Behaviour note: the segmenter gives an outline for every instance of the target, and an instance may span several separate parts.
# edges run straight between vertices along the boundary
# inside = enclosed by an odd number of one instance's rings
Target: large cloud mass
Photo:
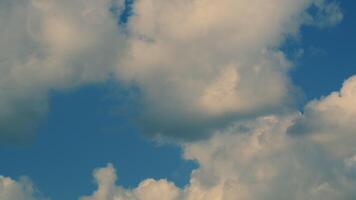
[[[158,136],[166,136],[187,139],[196,139],[206,135],[214,129],[223,127],[234,119],[254,116],[274,110],[281,111],[293,104],[293,87],[286,74],[292,65],[278,47],[288,38],[298,35],[299,27],[304,24],[321,26],[334,25],[342,19],[342,14],[336,4],[318,0],[299,0],[248,1],[224,0],[220,1],[204,0],[195,1],[187,0],[136,0],[133,5],[133,13],[125,27],[119,27],[117,20],[124,8],[124,1],[96,0],[57,1],[53,0],[6,0],[0,2],[0,68],[0,128],[1,142],[30,138],[39,118],[44,116],[48,108],[47,91],[70,88],[107,79],[115,70],[119,79],[125,82],[137,84],[143,94],[142,119],[144,132]],[[315,15],[308,14],[307,9],[313,6],[317,11]],[[116,12],[109,12],[114,6]]]
[[[100,188],[90,197],[86,197],[81,200],[150,200],[160,198],[154,195],[159,195],[167,200],[282,200],[286,199],[297,200],[305,199],[312,200],[350,200],[356,198],[356,151],[355,147],[356,135],[354,121],[356,114],[355,106],[356,94],[356,78],[351,76],[344,84],[340,92],[335,92],[318,101],[312,101],[306,106],[304,115],[300,117],[298,113],[280,116],[274,115],[259,117],[255,120],[240,121],[222,131],[215,133],[210,139],[198,142],[182,144],[185,158],[196,160],[200,166],[191,173],[190,183],[183,189],[178,188],[166,180],[145,180],[136,188],[129,190],[115,185],[116,175],[111,165],[96,171],[95,175]],[[303,136],[297,137],[290,134],[292,129]]]
[[[303,0],[298,1],[292,0],[249,1],[239,0],[201,0],[197,1],[187,0],[136,0],[133,7],[133,14],[128,24],[128,29],[131,35],[125,55],[121,57],[118,72],[120,79],[134,82],[139,85],[144,95],[143,132],[160,136],[166,136],[187,139],[196,139],[213,130],[227,125],[234,119],[254,116],[271,111],[278,112],[293,104],[294,90],[288,78],[287,73],[291,65],[283,52],[279,50],[280,45],[287,39],[298,35],[300,26],[304,24],[322,26],[333,25],[342,19],[342,15],[337,5],[333,3],[329,4],[323,1]],[[312,16],[306,11],[311,7],[315,7],[318,14]]]
[[[210,139],[197,142],[182,144],[185,158],[196,160],[200,166],[192,172],[189,184],[183,188],[179,188],[167,180],[145,180],[136,188],[129,190],[115,185],[116,176],[115,171],[111,165],[96,171],[95,176],[99,186],[98,190],[91,196],[83,197],[82,200],[151,200],[163,197],[167,200],[280,200],[288,199],[295,200],[307,199],[312,200],[350,200],[356,198],[356,150],[355,146],[356,134],[354,120],[356,116],[355,104],[356,100],[356,77],[354,76],[344,82],[343,86],[339,92],[335,92],[319,100],[314,100],[307,104],[303,114],[275,115],[262,116],[252,120],[240,120],[224,130],[215,133]]]
[[[96,171],[95,176],[99,186],[98,190],[91,196],[83,197],[82,200],[151,200],[163,197],[167,200],[279,200],[287,199],[296,200],[304,199],[313,200],[323,199],[328,200],[348,200],[356,198],[356,168],[355,149],[352,154],[334,157],[328,150],[308,138],[291,137],[286,131],[298,117],[297,113],[289,116],[265,116],[252,121],[239,122],[228,128],[222,132],[218,132],[208,140],[183,145],[185,159],[195,159],[200,167],[192,172],[190,182],[185,188],[178,188],[172,183],[165,180],[155,180],[149,179],[144,181],[136,188],[129,190],[115,185],[116,175],[111,165]],[[350,139],[355,140],[356,134],[350,135],[346,132],[334,132],[333,140],[337,142],[341,138],[348,134]]]

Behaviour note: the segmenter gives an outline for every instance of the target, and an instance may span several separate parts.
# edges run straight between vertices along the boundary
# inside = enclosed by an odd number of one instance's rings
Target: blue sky
[[[348,77],[354,74],[356,69],[351,65],[355,60],[354,56],[355,48],[354,46],[355,40],[354,36],[356,31],[354,27],[356,22],[353,20],[355,17],[355,13],[351,11],[356,7],[355,2],[349,1],[342,1],[340,4],[345,16],[343,21],[334,28],[324,30],[320,30],[312,28],[302,28],[302,34],[301,45],[304,50],[305,48],[305,54],[301,60],[297,61],[297,67],[291,74],[293,79],[297,85],[301,86],[308,99],[318,98],[338,89],[347,76]]]
[[[115,94],[118,90],[115,83],[109,82],[98,85],[90,86],[63,93],[52,93],[51,98],[51,110],[46,120],[38,130],[38,134],[32,143],[19,146],[10,145],[1,148],[1,171],[12,177],[19,177],[27,174],[45,194],[56,199],[76,199],[79,195],[88,194],[94,190],[95,186],[92,180],[92,170],[98,167],[104,166],[109,162],[119,166],[120,174],[119,182],[127,187],[134,187],[143,179],[150,177],[159,179],[166,177],[182,186],[187,183],[191,171],[197,165],[191,161],[185,161],[181,159],[181,151],[176,145],[163,145],[156,143],[142,137],[139,132],[130,113],[120,114],[117,102],[119,98]],[[136,108],[123,106],[131,112]],[[145,165],[145,171],[140,167]],[[71,177],[69,181],[67,176]]]
[[[112,163],[116,167],[118,178],[117,184],[127,189],[136,188],[142,180],[149,178],[164,179],[173,182],[179,187],[183,187],[189,183],[192,170],[199,168],[199,157],[194,161],[183,159],[184,151],[188,152],[180,141],[185,142],[185,138],[178,138],[174,135],[167,134],[168,142],[157,140],[156,135],[143,132],[145,124],[141,125],[141,111],[146,115],[153,115],[157,114],[158,118],[172,115],[170,111],[165,113],[161,110],[155,111],[158,97],[151,97],[155,103],[151,103],[144,95],[152,91],[150,87],[157,84],[164,85],[165,81],[156,83],[155,76],[148,76],[141,80],[139,75],[133,87],[124,81],[111,78],[97,81],[87,84],[79,83],[72,87],[61,86],[48,89],[47,97],[49,108],[43,120],[40,120],[34,137],[24,143],[5,143],[0,145],[0,174],[17,180],[22,176],[28,176],[44,196],[49,197],[53,200],[66,200],[77,199],[81,196],[92,194],[97,187],[92,175],[95,168],[105,167],[107,163]],[[343,19],[335,25],[328,27],[309,26],[301,25],[297,39],[290,39],[281,47],[294,66],[287,72],[294,85],[301,88],[303,98],[298,99],[298,109],[303,110],[304,105],[311,100],[326,96],[335,91],[339,91],[344,81],[356,73],[356,45],[356,20],[356,1],[337,1],[343,15]],[[273,105],[266,105],[267,110],[262,109],[258,114],[248,113],[247,116],[256,116],[268,113],[270,108],[276,109]],[[121,20],[130,21],[130,11],[126,10]],[[206,124],[220,119],[212,118],[205,121],[205,117],[201,123]],[[171,117],[154,122],[154,126],[165,122]],[[137,28],[125,33],[130,35],[141,30]],[[168,94],[167,100],[175,98],[174,94]],[[183,108],[182,118],[187,117]],[[127,0],[126,4],[136,4]],[[192,143],[197,141],[188,141],[188,146]],[[147,111],[140,106],[147,106]],[[187,115],[195,115],[189,111]],[[163,94],[159,99],[165,99]],[[162,91],[168,88],[162,87]],[[209,138],[209,135],[201,138]],[[182,126],[188,125],[183,122]],[[230,119],[229,114],[226,118]]]

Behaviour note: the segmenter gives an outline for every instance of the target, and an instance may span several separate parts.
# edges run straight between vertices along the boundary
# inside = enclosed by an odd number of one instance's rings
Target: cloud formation
[[[25,177],[21,178],[18,182],[8,177],[6,177],[0,176],[0,199],[5,200],[46,200],[46,199],[40,196],[40,195],[29,179]]]
[[[133,11],[123,34],[109,8],[112,1],[106,0],[29,0],[0,0],[0,17],[0,34],[0,142],[22,139],[32,133],[38,119],[44,116],[48,107],[47,95],[50,90],[62,90],[104,80],[115,72],[118,79],[128,84],[133,83],[141,89],[143,107],[142,120],[145,133],[158,137],[182,139],[181,145],[184,153],[184,158],[197,161],[200,167],[192,172],[189,184],[182,189],[167,180],[144,179],[136,188],[128,189],[116,185],[117,176],[113,165],[95,170],[94,175],[99,188],[90,196],[83,196],[80,200],[237,200],[298,200],[303,199],[314,200],[355,199],[356,175],[356,140],[354,120],[356,116],[356,78],[352,77],[345,82],[340,92],[335,92],[326,97],[308,103],[302,113],[293,110],[294,88],[288,77],[288,71],[293,65],[279,48],[290,37],[298,36],[300,27],[304,25],[313,25],[319,27],[333,26],[342,20],[343,16],[337,4],[321,0],[272,0],[268,1],[206,0],[138,0],[134,2]],[[39,200],[31,183],[25,180],[15,181],[6,177],[0,177],[0,199]],[[119,10],[123,5],[122,1],[115,1]],[[308,9],[315,7],[317,12],[311,14]]]
[[[302,199],[315,200],[323,199],[328,200],[348,200],[356,198],[356,153],[355,144],[356,136],[354,120],[356,113],[355,107],[356,89],[356,77],[354,76],[345,81],[340,91],[332,93],[322,99],[309,102],[306,106],[303,115],[297,112],[286,115],[269,115],[250,120],[239,120],[232,125],[214,134],[211,138],[197,142],[182,143],[184,158],[197,161],[199,167],[192,172],[189,184],[183,188],[179,188],[167,180],[145,180],[134,189],[126,189],[115,185],[116,175],[112,165],[96,170],[95,175],[99,188],[92,196],[84,197],[80,200],[148,200],[160,198],[154,195],[161,195],[167,200],[281,200],[285,199],[298,200]]]
[[[136,0],[132,6],[132,15],[125,26],[119,27],[117,21],[125,6],[123,0],[65,0],[61,1],[49,0],[6,0],[0,2],[0,46],[0,142],[21,141],[31,139],[39,119],[44,118],[49,107],[48,96],[49,91],[80,87],[86,84],[107,80],[115,73],[120,81],[129,84],[134,83],[142,92],[142,121],[143,132],[154,136],[187,140],[197,139],[206,137],[216,129],[224,127],[234,120],[287,109],[293,105],[295,90],[287,75],[289,69],[292,65],[278,47],[288,38],[298,35],[299,29],[302,25],[332,26],[342,20],[342,14],[337,4],[319,0],[275,0],[271,2],[224,0],[220,1],[204,0],[199,1],[183,0],[164,1],[160,0]],[[316,7],[317,12],[313,14],[307,11],[312,6]],[[109,12],[114,4],[115,12]]]
[[[47,93],[52,90],[60,90],[77,87],[86,84],[106,80],[115,66],[116,58],[122,43],[122,39],[116,19],[109,11],[110,5],[110,0],[78,0],[74,1],[68,0],[59,1],[49,0],[6,0],[0,2],[0,86],[0,142],[20,141],[30,139],[39,119],[45,116],[48,106]],[[117,7],[123,6],[118,0]]]
[[[303,199],[314,200],[322,199],[329,200],[347,200],[356,198],[355,188],[356,184],[356,167],[355,156],[342,156],[336,157],[330,156],[330,152],[307,138],[290,137],[287,133],[287,129],[293,124],[298,115],[294,114],[287,116],[270,116],[260,117],[256,120],[239,122],[221,132],[218,132],[208,140],[183,145],[185,159],[195,159],[200,166],[192,172],[189,184],[183,188],[179,188],[166,180],[157,180],[147,179],[140,183],[136,189],[126,189],[115,185],[116,178],[115,171],[111,165],[95,171],[95,175],[99,188],[92,196],[84,197],[80,200],[151,200],[164,197],[163,199],[170,200],[278,200],[288,199],[297,200]],[[356,135],[352,134],[354,140]],[[352,152],[356,155],[356,151]]]
[[[288,71],[292,65],[283,52],[279,48],[287,38],[292,38],[299,35],[299,28],[303,25],[316,25],[331,26],[339,22],[343,18],[337,4],[331,4],[325,1],[303,0],[299,1],[291,0],[249,1],[223,0],[219,1],[207,0],[196,1],[186,0],[137,0],[133,6],[133,15],[129,20],[127,27],[131,36],[128,40],[128,48],[124,55],[120,58],[118,72],[119,79],[135,83],[141,88],[143,95],[143,132],[159,137],[174,138],[189,140],[205,137],[216,129],[224,127],[236,119],[250,117],[255,117],[264,113],[279,112],[289,108],[293,104],[296,92],[287,75]],[[317,14],[307,12],[310,7],[315,7]]]
[[[306,137],[323,146],[323,148],[328,149],[333,156],[351,156],[356,153],[356,145],[355,147],[356,139],[355,135],[356,133],[356,126],[355,122],[356,114],[356,76],[354,76],[345,81],[340,91],[331,93],[329,96],[324,97],[319,100],[314,100],[307,104],[302,115],[297,119],[296,124],[289,129],[289,133],[292,135]]]
[[[354,117],[354,111],[351,103],[355,97],[355,76],[345,82],[340,92],[335,92],[320,100],[310,102],[305,109],[313,110],[318,115],[305,114],[310,123],[320,123],[312,128],[316,131],[304,133],[300,137],[296,137],[288,132],[293,127],[300,123],[301,117],[299,113],[291,113],[287,115],[269,115],[247,120],[239,120],[232,125],[220,131],[215,132],[213,136],[206,140],[186,143],[182,144],[185,159],[195,160],[200,166],[192,172],[190,182],[183,188],[178,188],[171,182],[164,179],[160,180],[148,179],[143,181],[135,188],[129,189],[116,185],[117,177],[114,167],[110,164],[93,172],[98,188],[91,196],[82,196],[79,200],[153,200],[157,199],[176,200],[280,200],[288,199],[295,200],[305,199],[312,200],[333,200],[337,199],[344,200],[355,199],[356,175],[356,152],[353,145],[345,142],[345,135],[349,141],[355,141],[356,137],[355,131],[352,135],[346,126]],[[32,190],[24,184],[16,182],[8,178],[1,177],[0,195],[25,195],[26,199],[40,200],[31,196]],[[338,119],[336,124],[321,123],[319,122],[333,116],[336,120],[335,113],[345,113],[344,117]],[[317,138],[323,138],[327,133],[327,146]],[[340,141],[345,144],[342,149],[338,148],[334,153],[334,147],[340,147]],[[330,126],[335,128],[330,130]]]
[[[179,190],[174,184],[167,181],[163,180],[156,181],[152,179],[148,179],[144,181],[135,189],[131,191],[128,191],[121,187],[115,186],[115,182],[117,179],[115,170],[111,164],[107,164],[109,166],[95,170],[94,173],[95,179],[99,187],[97,191],[91,196],[81,197],[80,200],[112,200],[117,199],[124,200],[128,199],[132,200],[137,199],[153,200],[160,199],[164,199],[168,200],[177,198],[179,194]]]

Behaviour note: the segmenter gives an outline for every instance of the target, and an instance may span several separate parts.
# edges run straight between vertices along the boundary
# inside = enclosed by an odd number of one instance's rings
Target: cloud
[[[335,158],[330,157],[329,153],[313,142],[305,138],[294,138],[286,134],[288,127],[293,124],[296,116],[268,116],[260,118],[253,122],[237,124],[231,129],[222,134],[218,134],[208,141],[204,141],[197,144],[192,144],[185,147],[185,154],[186,158],[198,160],[200,167],[192,173],[191,182],[188,191],[198,188],[199,194],[188,193],[194,196],[190,199],[214,199],[210,197],[212,193],[217,195],[215,199],[248,199],[254,200],[263,199],[308,199],[312,200],[321,199],[352,199],[356,197],[355,191],[356,181],[353,177],[349,176],[349,171],[345,169],[345,159],[351,159],[347,156]]]
[[[120,59],[117,71],[119,79],[139,86],[143,95],[143,111],[141,119],[144,133],[160,137],[191,140],[204,138],[216,129],[226,126],[237,119],[252,117],[272,112],[280,112],[294,106],[296,91],[287,74],[293,64],[288,60],[283,52],[279,48],[287,38],[298,36],[300,27],[305,24],[312,25],[323,20],[330,25],[335,24],[342,19],[336,16],[342,15],[336,4],[330,4],[323,1],[303,0],[246,1],[226,0],[219,1],[205,0],[201,1],[179,0],[168,1],[156,0],[138,0],[133,3],[133,13],[128,22],[127,28],[130,34],[128,41],[127,50]],[[313,6],[323,14],[313,15],[308,9]]]
[[[254,119],[238,120],[232,125],[215,132],[213,136],[208,139],[194,142],[182,143],[183,157],[189,160],[195,160],[200,166],[191,173],[190,182],[183,188],[179,188],[167,180],[145,180],[135,188],[127,189],[115,185],[116,175],[112,165],[98,170],[95,174],[99,188],[92,196],[81,200],[93,200],[101,191],[106,191],[106,197],[99,200],[147,200],[156,198],[149,195],[156,194],[166,195],[164,199],[171,200],[233,200],[237,199],[246,200],[281,200],[285,199],[298,200],[302,199],[315,200],[323,199],[328,200],[340,199],[341,200],[356,199],[356,155],[355,142],[356,138],[354,121],[355,117],[356,77],[355,75],[344,82],[340,92],[335,92],[319,100],[313,100],[306,105],[304,115],[294,111],[286,114],[260,116]]]
[[[16,181],[8,177],[6,177],[0,176],[0,199],[5,200],[47,200],[41,196],[28,178],[24,177],[23,177],[18,181]]]
[[[157,199],[174,200],[233,200],[237,199],[246,200],[281,200],[285,199],[298,200],[302,199],[317,200],[321,199],[330,200],[338,199],[343,200],[355,199],[356,195],[354,188],[356,187],[356,150],[353,156],[331,156],[328,150],[306,137],[291,137],[287,132],[288,128],[293,125],[298,117],[298,113],[282,116],[270,115],[251,120],[240,121],[222,131],[215,133],[209,140],[183,144],[184,158],[196,160],[199,164],[198,168],[192,172],[189,184],[182,188],[178,188],[170,181],[163,179],[159,180],[149,179],[144,180],[135,188],[129,189],[116,185],[117,177],[114,167],[110,164],[93,172],[98,188],[92,195],[79,198],[81,200],[153,200]],[[33,200],[40,200],[41,198],[36,196],[32,184],[25,178],[17,182],[9,178],[0,177],[0,199]]]
[[[107,167],[101,168],[94,171],[95,179],[99,187],[97,191],[91,196],[81,197],[80,200],[112,200],[117,199],[124,200],[128,199],[132,200],[137,199],[154,200],[159,199],[163,199],[167,200],[171,199],[175,199],[179,196],[179,191],[174,184],[167,181],[163,180],[156,181],[152,179],[148,179],[142,182],[137,188],[132,191],[128,191],[121,187],[115,186],[116,177],[115,170],[111,164],[108,164]]]
[[[356,113],[356,76],[353,76],[344,82],[343,86],[339,92],[334,92],[327,96],[318,100],[314,100],[307,104],[302,115],[297,119],[296,124],[289,129],[289,133],[293,135],[306,137],[323,146],[323,148],[327,149],[335,156],[352,156],[356,150],[355,144],[356,140],[355,133],[356,127],[355,123]]]
[[[122,35],[119,31],[116,18],[109,12],[110,0],[78,0],[74,1],[68,0],[59,1],[49,0],[6,0],[0,2],[0,83],[0,142],[19,142],[31,138],[39,120],[44,117],[48,108],[48,92],[52,90],[61,90],[78,87],[85,84],[106,80],[115,67],[116,57],[123,45]],[[117,7],[122,7],[122,2],[117,1]]]
[[[288,38],[298,35],[300,27],[304,24],[313,25],[324,20],[326,24],[334,25],[342,19],[342,14],[337,4],[318,0],[276,0],[272,2],[224,0],[217,2],[209,0],[198,1],[182,0],[167,1],[157,0],[140,0],[133,2],[128,21],[124,26],[119,26],[117,21],[124,10],[125,4],[123,0],[77,0],[73,1],[35,0],[6,0],[0,2],[0,46],[0,142],[26,141],[31,139],[40,119],[44,118],[49,107],[48,92],[55,90],[63,90],[110,79],[115,72],[120,82],[137,85],[142,94],[142,112],[141,119],[143,132],[158,137],[192,140],[206,137],[216,129],[224,127],[236,120],[273,112],[279,112],[293,107],[296,90],[287,75],[292,64],[278,47]],[[317,7],[317,14],[307,13],[310,6]],[[114,12],[109,11],[115,6]]]
[[[348,79],[340,91],[308,104],[303,115],[295,114],[293,110],[294,88],[288,77],[288,71],[292,64],[278,47],[288,38],[298,36],[301,25],[334,25],[343,18],[337,5],[315,0],[292,0],[250,1],[222,0],[218,2],[210,0],[193,1],[187,0],[138,0],[134,2],[133,13],[126,27],[128,38],[120,31],[115,19],[108,11],[110,1],[82,0],[72,1],[30,0],[0,1],[0,16],[1,33],[0,42],[0,54],[0,130],[2,141],[9,141],[24,137],[33,131],[37,119],[44,116],[48,106],[47,93],[51,90],[61,90],[80,86],[84,84],[106,80],[114,70],[119,79],[129,84],[133,82],[141,89],[143,100],[142,122],[144,131],[157,137],[182,139],[181,145],[186,159],[196,160],[200,167],[192,172],[189,184],[183,188],[178,188],[171,181],[148,179],[143,181],[135,188],[129,189],[116,185],[117,176],[114,167],[110,164],[93,172],[98,188],[91,196],[82,196],[80,200],[149,200],[154,199],[177,200],[251,200],[350,199],[356,199],[355,151],[354,144],[355,138],[353,120],[355,116],[355,78]],[[30,183],[0,177],[0,198],[38,200]],[[313,15],[307,10],[314,5],[322,14]]]
[[[129,189],[116,185],[117,178],[116,171],[111,163],[94,171],[94,175],[98,188],[92,195],[80,197],[80,200],[153,200],[157,199],[174,200],[233,200],[237,199],[246,200],[281,200],[285,199],[298,200],[302,199],[315,200],[323,199],[328,200],[347,200],[356,198],[356,150],[354,144],[356,138],[354,121],[355,117],[356,75],[345,81],[339,92],[334,92],[323,98],[309,102],[305,107],[303,115],[297,112],[290,112],[289,114],[260,116],[254,119],[237,120],[231,125],[214,133],[209,139],[192,142],[181,143],[184,159],[195,160],[200,166],[192,172],[189,183],[183,188],[179,188],[173,183],[164,179],[159,180],[149,179],[144,180],[135,188]],[[38,200],[42,198],[35,196],[37,192],[30,181],[25,178],[17,182],[7,177],[0,176],[0,199],[33,200]]]
[[[309,137],[295,137],[288,134],[288,130],[297,123],[300,116],[297,112],[286,115],[269,115],[247,120],[240,120],[225,129],[216,132],[209,139],[181,144],[185,159],[195,160],[200,166],[192,172],[189,183],[183,188],[179,188],[173,183],[165,179],[158,180],[150,179],[143,180],[137,187],[128,189],[116,184],[117,178],[116,171],[111,163],[105,167],[94,170],[94,175],[98,188],[92,195],[82,196],[79,200],[153,200],[157,199],[174,200],[280,200],[288,199],[295,200],[305,199],[312,200],[322,199],[327,200],[347,200],[356,198],[356,152],[354,148],[352,154],[339,154],[335,156],[328,150],[339,144],[331,143],[325,147]],[[0,183],[0,195],[23,195],[29,196],[26,200],[31,199],[32,189],[25,184],[2,177]],[[354,93],[353,83],[354,77],[346,81],[341,91],[342,95],[347,96]],[[335,135],[342,138],[346,129],[340,129]],[[354,141],[356,135],[352,134],[348,139]],[[332,99],[334,93],[324,99]],[[313,134],[326,134],[321,131]],[[346,122],[351,119],[341,118]],[[8,192],[15,191],[19,191],[28,191],[26,192]]]
[[[297,200],[303,199],[314,200],[322,199],[327,200],[347,200],[356,198],[356,150],[353,145],[356,138],[352,121],[355,116],[354,102],[356,87],[355,77],[351,77],[343,85],[340,92],[334,92],[320,100],[314,100],[306,105],[303,117],[298,112],[294,113],[262,116],[252,119],[238,120],[231,125],[214,133],[209,139],[199,141],[182,143],[183,155],[184,159],[195,160],[200,166],[192,172],[189,183],[183,188],[179,188],[173,183],[164,179],[159,180],[149,179],[144,180],[135,188],[129,189],[116,185],[117,177],[114,167],[110,164],[93,172],[98,188],[92,195],[80,197],[80,200],[152,200],[156,199],[175,200],[233,200],[237,199],[246,200],[282,200],[286,199]],[[31,195],[33,190],[26,184],[22,182],[16,182],[8,178],[0,177],[0,195],[24,195],[35,200]],[[291,130],[300,131],[297,137],[291,134]],[[293,128],[302,125],[308,128]],[[306,125],[302,122],[311,123]]]
[[[250,121],[238,122],[225,130],[214,134],[210,139],[198,142],[183,144],[184,158],[197,160],[199,167],[192,172],[189,184],[183,188],[179,188],[166,180],[157,180],[147,179],[140,183],[136,188],[128,189],[115,185],[116,175],[112,165],[96,170],[95,175],[99,188],[92,196],[84,197],[80,200],[149,200],[153,199],[178,200],[234,200],[238,199],[245,200],[277,200],[287,199],[298,200],[302,199],[315,200],[321,199],[330,200],[338,199],[345,200],[356,198],[356,193],[354,189],[356,185],[355,157],[331,157],[328,152],[312,141],[306,138],[289,137],[287,130],[294,122],[298,115],[293,114],[286,116],[266,116]]]

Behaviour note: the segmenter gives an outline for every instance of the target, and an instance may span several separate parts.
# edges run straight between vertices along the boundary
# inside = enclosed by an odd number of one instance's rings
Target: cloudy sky
[[[268,200],[356,200],[356,45],[356,13],[356,3],[350,0],[111,0],[0,0],[0,200]]]

